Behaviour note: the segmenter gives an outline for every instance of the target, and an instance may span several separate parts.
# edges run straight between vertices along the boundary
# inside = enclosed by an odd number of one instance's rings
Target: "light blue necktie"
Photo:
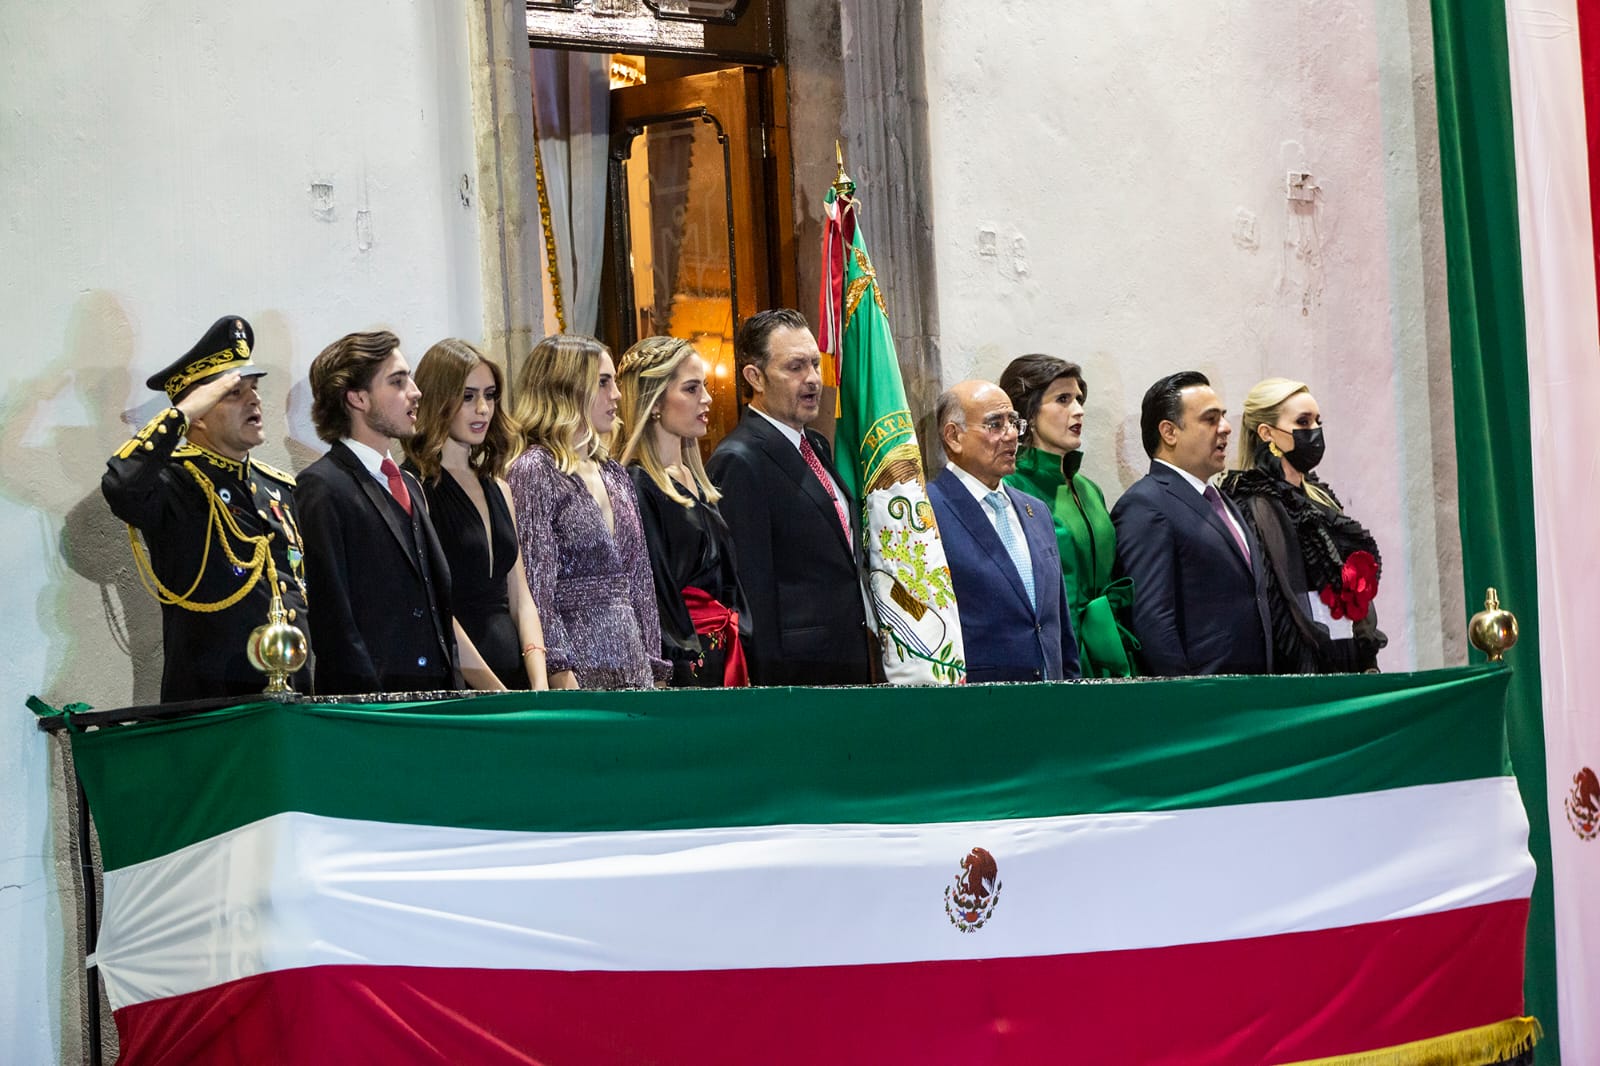
[[[1018,573],[1027,595],[1030,606],[1036,608],[1035,590],[1031,567],[1021,552],[1010,519],[1010,508],[1007,496],[1002,491],[993,491],[986,494],[985,503],[995,512],[996,530]]]

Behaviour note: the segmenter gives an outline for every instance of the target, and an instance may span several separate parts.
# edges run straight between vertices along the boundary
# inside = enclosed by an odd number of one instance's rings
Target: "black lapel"
[[[748,411],[745,416],[754,437],[768,456],[825,517],[836,536],[839,546],[851,554],[832,499],[801,456],[797,447],[763,416],[753,411]]]
[[[409,536],[403,523],[402,512],[387,491],[381,487],[356,455],[342,441],[333,445],[329,454],[343,467],[383,520],[413,568],[421,575],[421,568],[413,538]],[[413,508],[421,506],[420,502],[414,495]]]

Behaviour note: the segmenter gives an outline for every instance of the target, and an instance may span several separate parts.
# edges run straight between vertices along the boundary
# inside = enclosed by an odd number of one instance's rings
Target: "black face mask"
[[[1291,431],[1295,443],[1292,451],[1284,453],[1283,460],[1290,463],[1295,469],[1303,474],[1309,472],[1316,467],[1323,457],[1325,452],[1324,429],[1319,426],[1307,429],[1298,428]]]

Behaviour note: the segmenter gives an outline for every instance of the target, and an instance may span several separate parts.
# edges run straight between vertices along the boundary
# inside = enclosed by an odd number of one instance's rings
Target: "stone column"
[[[930,431],[932,406],[942,386],[932,228],[927,108],[920,0],[789,0],[787,11],[791,141],[794,163],[796,241],[801,311],[814,316],[820,279],[821,199],[835,172],[834,140],[843,143],[846,169],[858,186],[863,209],[861,221],[886,302],[910,406],[926,458],[938,452],[935,437]]]
[[[485,352],[502,364],[510,374],[544,332],[539,260],[541,240],[533,159],[534,142],[529,48],[525,5],[517,0],[468,0],[466,7],[469,26],[470,68],[477,170],[476,201],[480,226],[480,267],[484,305],[483,339]]]

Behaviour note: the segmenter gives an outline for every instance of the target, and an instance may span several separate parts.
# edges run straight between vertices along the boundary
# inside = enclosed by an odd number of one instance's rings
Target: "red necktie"
[[[828,476],[809,440],[802,432],[799,451],[802,457],[834,503],[836,513],[844,532],[847,543],[851,542],[850,522],[844,504],[834,492]]]
[[[385,456],[380,465],[380,471],[387,479],[390,493],[401,506],[409,516],[412,512],[412,506],[409,492],[401,472],[391,458]]]

